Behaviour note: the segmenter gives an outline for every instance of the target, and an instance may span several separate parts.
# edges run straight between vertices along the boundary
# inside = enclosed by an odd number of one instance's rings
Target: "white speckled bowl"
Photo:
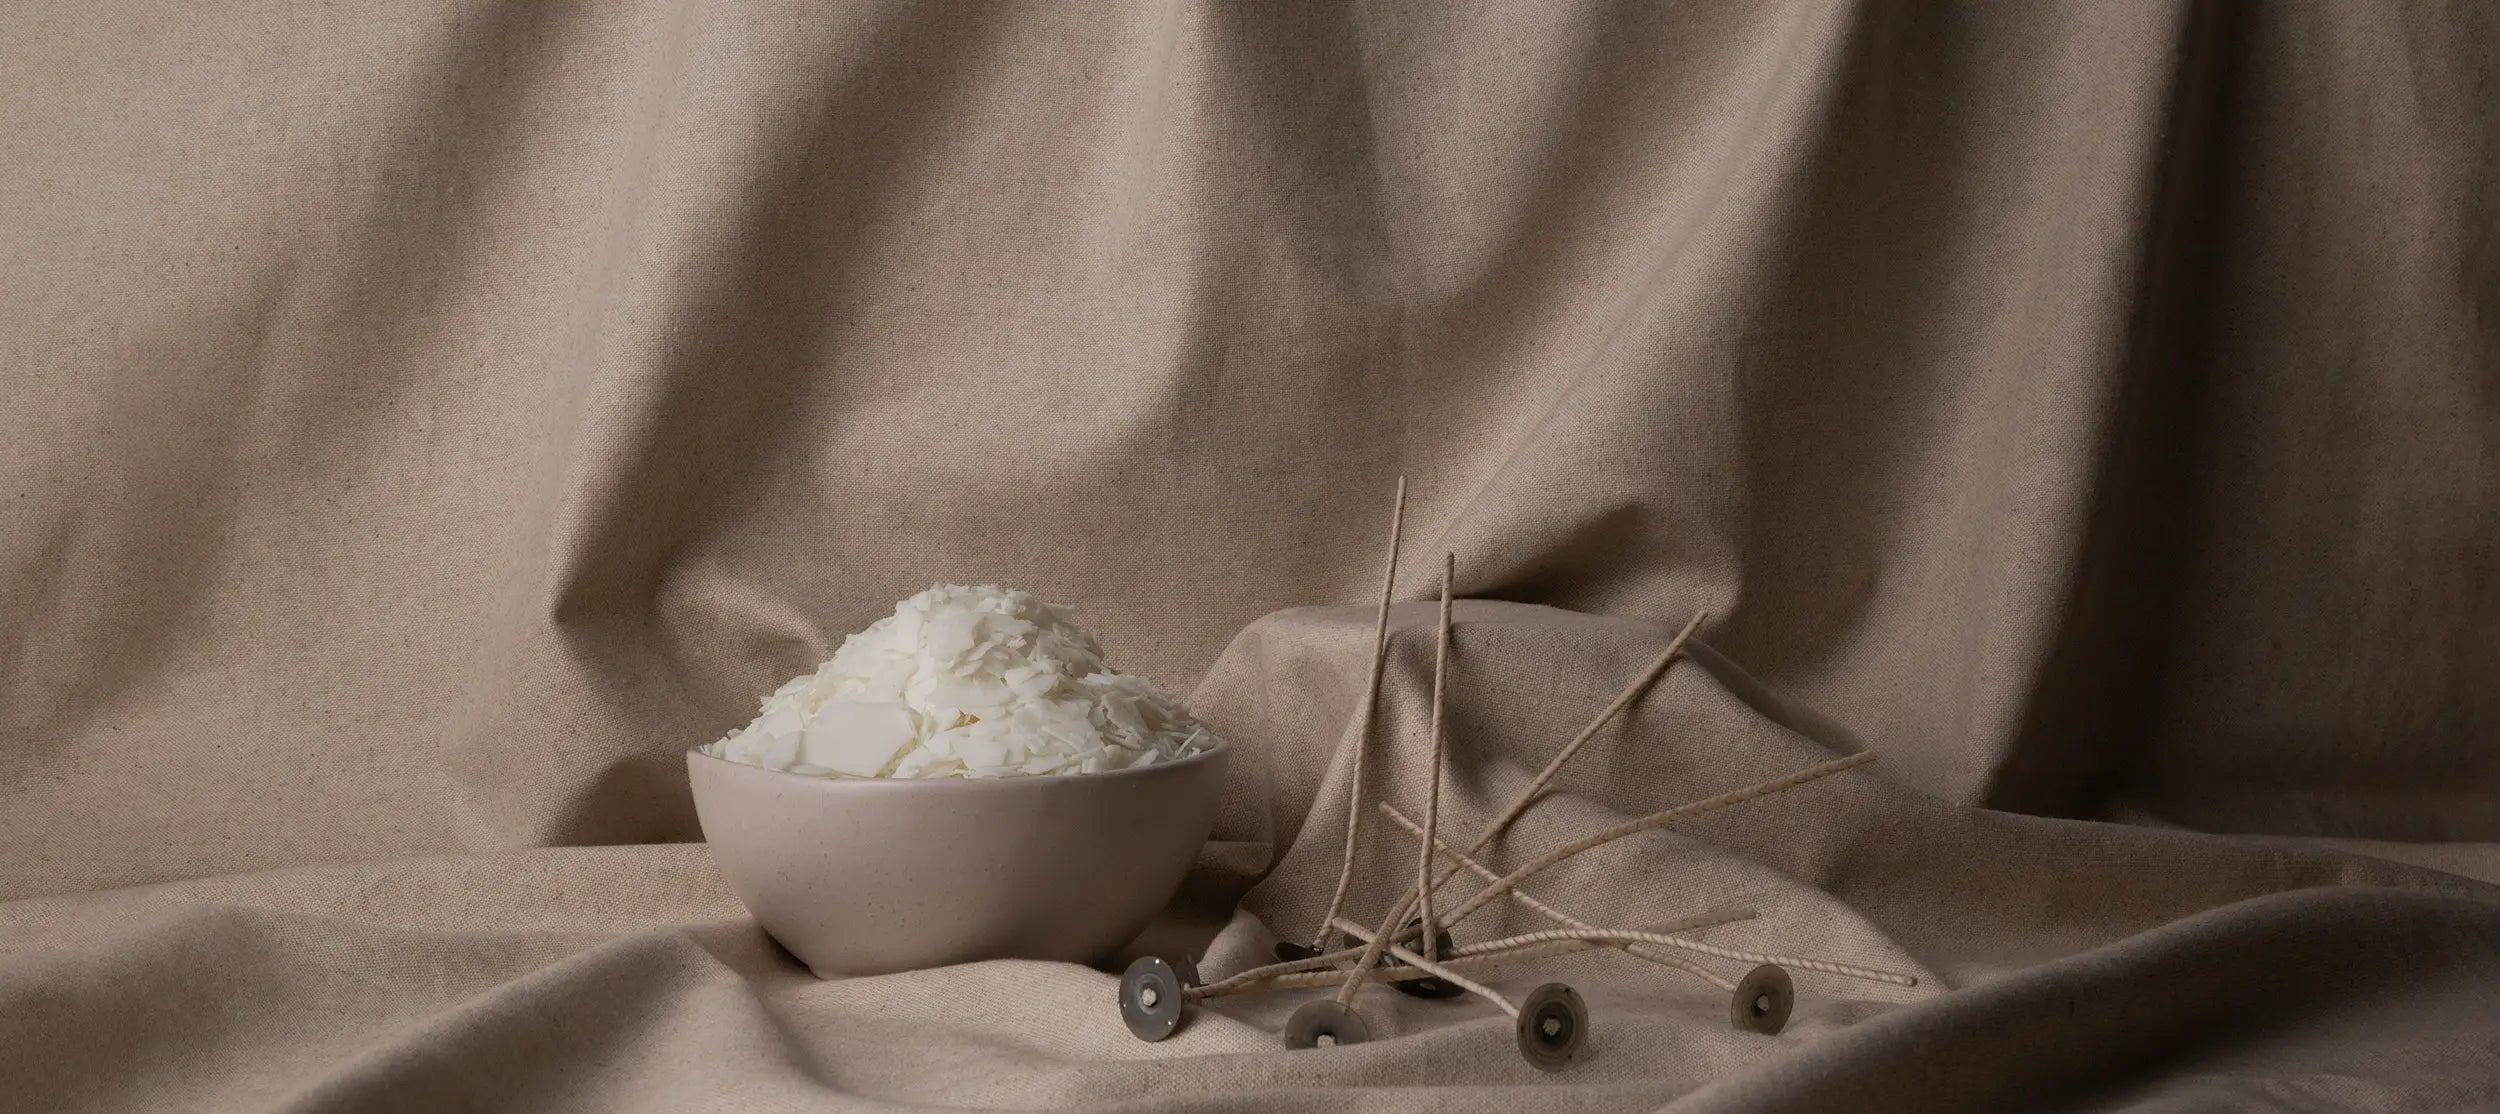
[[[699,821],[730,884],[764,929],[821,977],[870,975],[997,958],[1095,962],[1134,938],[1170,900],[1209,834],[1229,758],[1229,744],[1219,740],[1201,752],[1170,763],[1098,774],[942,780],[828,778],[785,773],[689,752],[688,765]]]

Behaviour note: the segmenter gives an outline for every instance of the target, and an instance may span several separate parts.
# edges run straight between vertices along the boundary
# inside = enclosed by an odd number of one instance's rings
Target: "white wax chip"
[[[1020,765],[1030,752],[1025,744],[1005,729],[983,730],[976,727],[961,732],[955,742],[955,753],[968,769],[987,770],[1010,765]]]
[[[941,776],[948,770],[961,770],[961,763],[923,747],[908,752],[898,763],[889,776],[896,778],[909,778]]]
[[[872,777],[886,771],[904,749],[916,743],[916,725],[911,710],[899,703],[832,701],[821,706],[804,733],[803,760],[810,765],[860,777]]]
[[[754,729],[761,734],[769,736],[794,735],[805,731],[807,717],[796,705],[783,705],[766,711],[758,720]]]
[[[1061,775],[1111,770],[1171,760],[1201,748],[1209,736],[1179,705],[1143,677],[1112,672],[1092,635],[1068,620],[1067,613],[1023,593],[995,588],[940,585],[898,603],[893,614],[846,638],[833,656],[813,672],[793,678],[764,700],[755,721],[704,749],[722,758],[810,775],[915,778]]]
[[[798,731],[780,734],[760,734],[754,738],[758,745],[754,751],[754,762],[767,768],[784,769],[796,761],[800,747],[802,736]]]

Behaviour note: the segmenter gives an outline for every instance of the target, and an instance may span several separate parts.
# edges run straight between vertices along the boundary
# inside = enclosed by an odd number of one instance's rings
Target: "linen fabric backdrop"
[[[179,4],[13,4],[0,59],[0,1107],[30,1110],[735,1110],[1055,1106],[1152,1109],[2444,1108],[2500,1105],[2500,61],[2500,7],[2476,3],[669,4],[636,0]],[[1652,925],[1710,907],[1757,911],[1693,939],[1913,972],[1915,989],[1800,973],[1798,1016],[1777,1038],[1731,1031],[1724,992],[1614,953],[1523,965],[1497,986],[1573,981],[1595,1012],[1590,1054],[1557,1076],[1533,1071],[1490,1006],[1361,995],[1375,1042],[1288,1055],[1274,1033],[1304,992],[1228,999],[1152,1046],[1126,1034],[1103,971],[1018,962],[819,983],[754,928],[699,842],[681,758],[903,596],[938,581],[1000,581],[1076,607],[1121,664],[1181,693],[1242,751],[1213,841],[1163,924],[1217,975],[1312,931],[1335,875],[1391,490],[1414,485],[1373,779],[1415,811],[1439,563],[1458,555],[1447,822],[1471,834],[1694,613],[1710,613],[1693,653],[1593,745],[1495,857],[1508,866],[1590,828],[1869,748],[1873,766],[1587,856],[1534,888],[1589,920]],[[1414,845],[1372,822],[1354,915],[1379,917]]]

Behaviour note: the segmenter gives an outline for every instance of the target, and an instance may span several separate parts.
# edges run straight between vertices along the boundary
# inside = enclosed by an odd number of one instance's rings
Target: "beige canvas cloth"
[[[166,3],[16,5],[0,20],[0,1101],[23,1110],[652,1110],[1035,1106],[1227,1109],[2437,1108],[2500,1105],[2500,76],[2500,16],[2481,4],[1875,3],[1134,4]],[[1731,1032],[1722,993],[1616,955],[1555,959],[1499,983],[1574,982],[1597,1014],[1593,1055],[1559,1077],[1529,1070],[1490,1007],[1363,995],[1377,1043],[1288,1056],[1273,1034],[1298,995],[1233,1000],[1157,1046],[1127,1036],[1101,971],[1009,963],[837,983],[809,979],[746,920],[698,840],[680,761],[901,596],[940,580],[1002,581],[1075,606],[1120,662],[1182,692],[1244,751],[1215,840],[1156,938],[1203,944],[1213,973],[1310,929],[1332,879],[1388,491],[1414,481],[1402,599],[1427,599],[1441,552],[1460,555],[1451,822],[1481,821],[1697,610],[1705,645],[1587,753],[1499,857],[1861,748],[1875,765],[1576,862],[1536,892],[1589,919],[1656,920],[1732,902],[1762,914],[1698,938],[1917,971],[1910,991],[1801,975],[1798,1019],[1777,1039]],[[1430,610],[1401,608],[1376,771],[1412,810]],[[1377,826],[1357,911],[1370,918],[1410,847]]]

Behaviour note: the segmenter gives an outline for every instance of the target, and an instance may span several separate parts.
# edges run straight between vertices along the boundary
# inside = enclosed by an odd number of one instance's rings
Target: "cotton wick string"
[[[1567,762],[1622,711],[1642,696],[1681,656],[1688,641],[1709,615],[1707,609],[1696,613],[1649,666],[1550,760],[1529,785],[1487,828],[1467,854],[1480,855],[1518,819],[1553,781]]]
[[[1551,929],[1525,933],[1456,949],[1458,957],[1511,950],[1523,945],[1563,940],[1611,944],[1625,942],[1648,943],[1741,962],[1766,963],[1863,980],[1909,987],[1918,986],[1918,980],[1910,975],[1830,961],[1726,948],[1660,933],[1605,929]]]
[[[1622,710],[1641,696],[1678,658],[1691,635],[1707,617],[1707,610],[1697,613],[1644,672],[1629,685],[1545,766],[1526,788],[1467,851],[1471,855],[1480,855],[1501,835],[1503,830],[1530,806],[1568,760]],[[1461,869],[1453,865],[1429,886],[1410,891],[1394,906],[1367,947],[1356,971],[1367,968],[1378,960],[1383,939],[1412,912],[1423,890],[1446,883]],[[1350,976],[1335,996],[1339,1006],[1348,1006],[1360,982]]]
[[[1694,962],[1678,956],[1651,951],[1642,945],[1623,943],[1614,947],[1634,957],[1696,976],[1726,992],[1734,992],[1737,984]],[[1756,914],[1751,909],[1729,909],[1706,912],[1654,930],[1662,933],[1684,931],[1750,919]],[[1567,915],[1515,886],[1507,894],[1513,901],[1541,914],[1567,928],[1596,931],[1596,925]],[[1488,882],[1498,881],[1499,876],[1472,858],[1451,849],[1436,838],[1435,843],[1461,866]],[[1387,801],[1377,804],[1387,817],[1413,835],[1423,836],[1423,831]]]
[[[1364,949],[1360,944],[1313,956],[1259,966],[1190,990],[1191,997],[1219,997],[1247,989],[1255,984],[1264,984],[1274,988],[1285,988],[1332,985],[1342,980],[1347,973],[1338,964],[1358,957]],[[1510,952],[1497,949],[1472,955],[1463,961],[1472,966],[1510,958]],[[1517,950],[1552,948],[1556,943],[1577,945],[1560,951],[1588,950],[1606,945],[1566,941],[1520,945]],[[1362,970],[1371,973],[1398,970],[1386,965],[1376,965]],[[1661,931],[1682,931],[1684,926],[1670,926]],[[1401,979],[1417,977],[1417,972],[1396,977]],[[1385,981],[1367,976],[1365,981]]]
[[[1263,965],[1190,990],[1192,999],[1224,996],[1262,985],[1272,990],[1334,985],[1342,981],[1346,973],[1338,964],[1358,957],[1364,949],[1358,945],[1296,960]],[[1656,953],[1644,954],[1637,945],[1571,940],[1466,948],[1467,955],[1442,957],[1438,962],[1470,968],[1507,960],[1519,960],[1609,947],[1651,959]],[[1752,909],[1734,908],[1701,912],[1654,926],[1649,932],[1678,933],[1750,919],[1756,915]],[[1424,974],[1407,968],[1376,965],[1365,969],[1364,982],[1400,981]],[[1671,966],[1681,959],[1674,956],[1656,956],[1656,960]],[[1394,972],[1388,977],[1373,977],[1381,972]]]
[[[1540,870],[1606,842],[1790,789],[1861,765],[1874,759],[1874,752],[1863,752],[1632,821],[1560,848],[1508,875],[1497,877],[1447,919],[1450,925],[1461,923],[1491,901],[1516,892],[1519,883]],[[1915,977],[1822,961],[1727,949],[1652,933],[1631,933],[1573,928],[1559,936],[1550,933],[1534,936],[1534,940],[1579,939],[1600,943],[1650,943],[1740,961],[1767,962],[1909,986],[1917,985]],[[1386,926],[1358,949],[1344,949],[1306,959],[1256,968],[1203,988],[1210,995],[1276,976],[1320,969],[1359,952],[1359,963],[1347,972],[1329,972],[1321,983],[1342,981],[1338,1001],[1344,1005],[1356,987],[1368,980],[1363,973],[1374,968],[1385,947],[1380,938]],[[1498,942],[1459,948],[1459,955],[1481,954],[1504,943]],[[1454,861],[1465,862],[1471,857],[1454,855]],[[1413,830],[1412,821],[1396,816]],[[1400,906],[1400,917],[1412,906]],[[1452,873],[1467,867],[1453,864]]]
[[[1743,908],[1724,908],[1690,915],[1651,930],[1665,932],[1679,932],[1753,919],[1756,915],[1755,910]],[[1529,894],[1524,889],[1514,886],[1507,895],[1522,905],[1570,927],[1594,927],[1565,914]],[[1444,841],[1436,840],[1441,852],[1450,856],[1465,869],[1488,881],[1498,881],[1500,876],[1480,862],[1453,849]],[[1420,830],[1413,821],[1388,802],[1379,802],[1376,807],[1410,834],[1419,834]]]
[[[1447,923],[1455,925],[1527,878],[1580,853],[1629,836],[1660,828],[1689,818],[1772,795],[1863,765],[1876,757],[1873,751],[1864,752],[1828,761],[1785,776],[1670,809],[1600,831],[1554,849],[1487,885],[1450,917]]]
[[[1452,638],[1452,610],[1455,553],[1445,553],[1436,647],[1429,728],[1432,750],[1423,839],[1419,841],[1416,881],[1419,894],[1420,927],[1423,955],[1428,959],[1438,959],[1438,934],[1432,904],[1434,885],[1432,879],[1438,822],[1440,787],[1446,752],[1444,724],[1445,681]]]
[[[1585,850],[1683,818],[1776,793],[1862,764],[1873,758],[1872,752],[1862,752],[1771,781],[1624,824],[1559,848],[1493,882],[1452,915],[1449,924],[1459,923],[1528,876]],[[1761,963],[1777,963],[1802,969],[1907,986],[1918,985],[1912,976],[1825,961],[1728,949],[1653,933],[1572,929],[1510,938],[1516,940],[1567,938],[1651,943],[1724,958]]]
[[[1412,968],[1447,982],[1467,992],[1492,1002],[1509,1016],[1516,1018],[1520,1010],[1500,994],[1481,984],[1472,981],[1443,965],[1428,959],[1400,945],[1391,944],[1388,949],[1389,953]],[[1369,943],[1376,941],[1376,937],[1365,934],[1361,928],[1341,918],[1334,926]]]
[[[1494,952],[1442,958],[1437,964],[1444,969],[1468,970],[1606,948],[1610,945],[1572,939],[1524,944]],[[1267,975],[1251,981],[1266,991],[1335,986],[1345,977],[1340,970],[1307,970]],[[1403,964],[1374,966],[1361,972],[1364,983],[1398,982],[1426,976],[1429,972]],[[1229,980],[1187,991],[1193,1001],[1245,992],[1252,987]]]
[[[1587,725],[1561,749],[1464,854],[1471,856],[1483,854],[1549,787],[1567,761],[1627,707],[1645,693],[1682,655],[1688,641],[1710,614],[1705,610],[1696,613],[1658,656]],[[1433,882],[1435,886],[1445,885],[1462,869],[1454,865]]]
[[[1375,642],[1365,692],[1359,708],[1348,799],[1348,815],[1340,874],[1329,904],[1311,940],[1314,950],[1323,950],[1328,927],[1341,912],[1351,884],[1358,852],[1364,787],[1364,770],[1387,654],[1389,612],[1394,593],[1401,544],[1403,513],[1406,503],[1407,481],[1402,474],[1398,480],[1376,621]]]
[[[1336,964],[1358,957],[1363,949],[1359,945],[1299,959],[1268,964],[1246,970],[1197,989],[1197,993],[1209,996],[1220,995],[1252,984],[1307,972],[1324,971],[1326,980],[1332,983],[1343,977],[1344,973]]]

